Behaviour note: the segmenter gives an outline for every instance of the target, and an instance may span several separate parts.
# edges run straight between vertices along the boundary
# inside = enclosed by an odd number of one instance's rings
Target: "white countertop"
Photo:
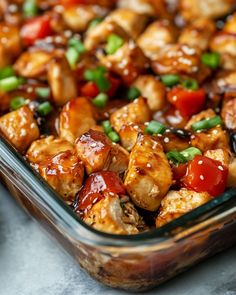
[[[83,272],[77,264],[53,241],[52,242],[43,230],[20,209],[10,195],[0,184],[0,295],[62,295],[109,294],[124,294],[123,292],[110,289],[96,282]],[[148,293],[148,294],[169,295],[173,294],[178,295],[236,295],[236,246],[210,259],[191,269],[187,272]]]

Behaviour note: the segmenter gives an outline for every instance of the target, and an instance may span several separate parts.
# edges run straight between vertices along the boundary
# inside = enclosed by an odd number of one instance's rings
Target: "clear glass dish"
[[[236,242],[236,189],[229,190],[219,197],[162,227],[154,230],[133,236],[119,236],[99,232],[84,224],[48,185],[10,145],[0,136],[0,178],[21,206],[47,230],[79,263],[91,276],[103,283],[112,287],[135,291],[145,290],[158,285],[206,258],[230,246]]]

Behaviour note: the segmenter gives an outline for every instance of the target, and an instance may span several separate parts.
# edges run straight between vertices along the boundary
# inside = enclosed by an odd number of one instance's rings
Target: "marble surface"
[[[53,241],[42,231],[38,224],[31,220],[17,205],[6,190],[0,185],[0,295],[63,295],[112,294],[126,294],[123,292],[110,289],[96,282],[80,269],[78,265]],[[236,247],[234,247],[218,255],[193,268],[169,282],[150,292],[147,294],[170,295],[174,294],[177,295],[198,295],[231,295],[236,294]]]

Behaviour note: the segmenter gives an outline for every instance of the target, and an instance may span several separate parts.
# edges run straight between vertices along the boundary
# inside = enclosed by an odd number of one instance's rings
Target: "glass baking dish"
[[[236,189],[229,190],[219,197],[183,216],[158,229],[133,236],[119,236],[99,232],[91,228],[81,221],[47,184],[13,148],[0,136],[0,178],[15,198],[27,212],[37,220],[67,250],[92,277],[103,283],[112,287],[135,291],[142,291],[158,285],[206,258],[230,246],[236,242]]]

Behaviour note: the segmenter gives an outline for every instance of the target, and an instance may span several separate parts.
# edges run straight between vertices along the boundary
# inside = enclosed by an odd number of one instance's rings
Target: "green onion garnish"
[[[9,92],[16,89],[21,83],[21,80],[15,76],[13,76],[11,77],[5,78],[0,80],[0,89],[1,89],[6,92]]]
[[[25,105],[26,101],[23,97],[16,97],[12,99],[10,103],[10,107],[12,110],[16,110],[24,105]]]
[[[187,160],[180,152],[176,151],[169,151],[166,155],[168,160],[169,160],[175,164],[176,165],[182,163],[186,163],[187,161]]]
[[[165,132],[166,128],[164,125],[158,122],[153,120],[154,121],[149,122],[148,126],[145,128],[145,132],[152,135],[157,134],[163,134]]]
[[[103,19],[101,18],[96,18],[92,20],[89,25],[89,29],[96,27],[99,23],[101,23]]]
[[[22,8],[23,9],[23,13],[24,17],[26,17],[27,18],[36,16],[38,13],[37,1],[35,0],[25,0]]]
[[[101,92],[106,92],[110,87],[110,83],[107,77],[106,76],[106,72],[107,72],[106,68],[100,66],[98,67],[93,69],[89,69],[85,71],[84,76],[85,80],[95,82]]]
[[[128,99],[132,101],[141,95],[141,93],[139,89],[135,87],[130,87],[128,90],[127,95]]]
[[[112,127],[109,120],[105,120],[107,121],[103,121],[102,124],[103,129],[106,134],[107,134],[113,131]]]
[[[174,86],[180,82],[180,77],[178,75],[172,74],[169,74],[161,76],[161,80],[165,85],[169,87],[173,87]]]
[[[50,94],[50,88],[48,87],[37,87],[35,90],[36,95],[40,98],[46,99],[49,98]]]
[[[51,104],[49,104],[51,103],[47,101],[45,102],[44,102],[38,106],[37,111],[40,115],[45,116],[49,114],[52,110],[53,109]]]
[[[183,81],[182,86],[183,84],[183,87],[189,90],[197,90],[199,88],[198,83],[196,80],[192,79],[188,79],[188,80]]]
[[[12,66],[8,66],[4,67],[5,68],[0,69],[0,80],[3,79],[16,75],[15,74]]]
[[[187,161],[189,161],[193,159],[196,155],[202,155],[201,151],[197,148],[193,147],[189,147],[191,148],[188,148],[180,152],[180,154],[184,156]]]
[[[66,52],[65,55],[69,64],[72,69],[75,69],[77,63],[80,57],[80,55],[78,51],[73,47],[69,47]]]
[[[201,62],[207,66],[213,69],[215,69],[219,66],[220,62],[220,54],[216,52],[211,52],[213,53],[206,53],[202,54],[201,58]]]
[[[201,130],[205,130],[210,129],[217,126],[217,125],[221,125],[223,123],[221,118],[219,117],[221,116],[215,116],[215,117],[207,119],[202,120],[195,123],[191,125],[191,128],[195,131]]]
[[[104,93],[101,93],[97,95],[92,101],[92,102],[96,107],[100,108],[104,108],[106,106],[108,99],[108,95]]]
[[[68,42],[68,46],[71,47],[75,48],[77,51],[77,52],[81,54],[85,52],[86,50],[84,44],[81,42],[82,41],[78,39],[73,37],[74,38],[71,38]]]
[[[119,36],[115,34],[111,34],[108,38],[107,40],[107,44],[105,48],[106,53],[110,55],[110,54],[114,54],[124,43],[124,40]]]
[[[111,141],[116,143],[120,141],[120,137],[119,137],[118,133],[114,132],[116,131],[112,131],[108,133],[108,137],[112,140]]]

